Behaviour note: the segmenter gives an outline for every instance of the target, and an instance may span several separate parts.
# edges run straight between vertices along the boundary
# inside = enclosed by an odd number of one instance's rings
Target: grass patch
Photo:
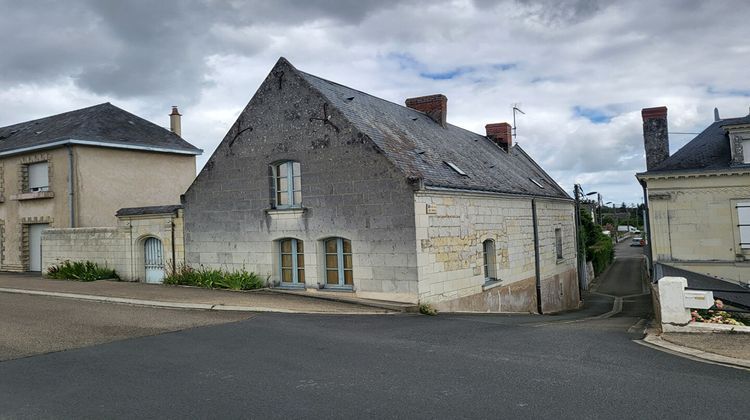
[[[81,281],[92,281],[106,279],[120,279],[115,271],[105,266],[100,266],[96,263],[89,261],[70,261],[66,260],[59,264],[50,267],[47,272],[47,276],[54,279],[63,279]]]
[[[232,272],[220,269],[203,267],[197,268],[193,268],[186,265],[182,265],[173,272],[168,273],[163,282],[164,284],[175,285],[182,285],[209,288],[239,290],[250,290],[262,288],[266,286],[266,281],[256,274],[243,269]]]

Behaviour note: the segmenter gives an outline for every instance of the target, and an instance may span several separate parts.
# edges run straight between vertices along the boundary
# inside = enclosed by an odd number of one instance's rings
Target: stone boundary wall
[[[117,227],[95,227],[93,228],[67,228],[45,229],[42,234],[42,269],[45,274],[51,266],[66,260],[75,261],[90,261],[112,268],[121,276],[130,276],[130,261],[127,231]]]
[[[163,260],[166,274],[175,266],[184,264],[185,259],[184,244],[184,220],[181,209],[175,214],[155,214],[128,216],[119,216],[117,227],[55,228],[45,229],[42,234],[42,263],[43,275],[51,266],[66,260],[75,261],[91,261],[114,269],[122,281],[143,281],[145,276],[144,259],[144,245],[147,238],[157,238],[162,242]]]

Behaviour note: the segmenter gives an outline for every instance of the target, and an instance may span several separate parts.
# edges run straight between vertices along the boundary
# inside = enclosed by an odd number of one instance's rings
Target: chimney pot
[[[646,108],[642,109],[643,129],[644,144],[646,156],[646,164],[647,170],[651,170],[669,157],[669,143],[668,132],[667,107]]]
[[[170,114],[169,113],[170,119],[170,131],[181,137],[181,115],[178,110],[178,106],[172,106],[172,110]]]
[[[717,107],[715,107],[714,110],[714,121],[720,121],[720,116],[719,111]]]
[[[441,125],[442,127],[446,127],[447,123],[447,97],[441,94],[432,95],[405,99],[405,105],[408,107],[424,113],[434,121]]]
[[[507,121],[502,123],[494,123],[485,125],[486,132],[486,136],[495,143],[506,151],[507,151],[513,146],[512,127]]]

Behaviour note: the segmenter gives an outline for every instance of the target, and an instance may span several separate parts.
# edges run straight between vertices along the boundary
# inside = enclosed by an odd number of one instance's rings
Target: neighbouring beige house
[[[673,155],[669,155],[667,107],[647,108],[642,111],[647,165],[647,171],[635,175],[642,185],[647,202],[650,251],[653,262],[745,285],[750,281],[750,115],[744,117],[721,119],[715,110],[715,121]]]
[[[256,271],[278,286],[306,293],[348,293],[364,298],[431,304],[440,310],[491,312],[552,312],[579,307],[575,244],[574,201],[514,140],[508,123],[487,124],[486,133],[478,134],[447,123],[447,97],[434,95],[408,99],[403,106],[301,71],[282,58],[273,68],[184,196],[186,264]]]
[[[175,107],[172,111],[170,131],[108,103],[0,128],[0,271],[42,271],[42,231],[48,228],[80,228],[116,225],[123,222],[115,213],[122,208],[137,206],[154,206],[166,203],[178,203],[180,196],[193,181],[195,174],[195,157],[202,151],[180,137],[180,116]]]

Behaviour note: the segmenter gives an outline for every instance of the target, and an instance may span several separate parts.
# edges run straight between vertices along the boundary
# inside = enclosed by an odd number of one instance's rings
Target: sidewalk
[[[278,293],[267,290],[243,291],[212,290],[188,287],[157,285],[129,282],[106,281],[84,282],[43,279],[38,274],[12,273],[0,273],[0,292],[29,294],[148,306],[173,308],[265,312],[305,313],[358,314],[382,314],[395,312],[372,302],[350,298],[345,301],[334,296],[329,300],[324,297],[312,298],[304,296]]]
[[[683,355],[692,358],[738,368],[750,369],[750,335],[746,334],[712,333],[660,333],[655,329],[649,329],[643,340],[648,345],[655,346],[667,351]]]

